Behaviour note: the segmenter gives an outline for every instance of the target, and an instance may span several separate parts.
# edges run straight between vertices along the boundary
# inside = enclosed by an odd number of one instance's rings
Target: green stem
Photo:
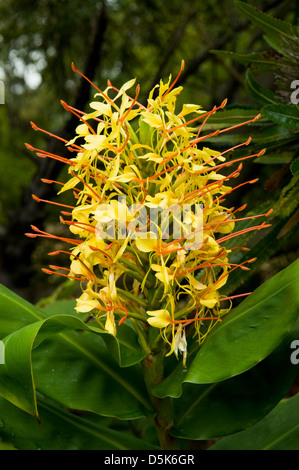
[[[120,257],[119,260],[122,263],[130,269],[136,271],[142,276],[146,275],[145,274],[141,268],[136,264],[130,261],[123,257]]]
[[[176,439],[171,436],[169,432],[173,425],[173,416],[172,401],[170,397],[160,398],[155,397],[152,391],[153,386],[162,382],[164,377],[163,370],[163,354],[161,353],[154,355],[151,353],[144,359],[142,364],[143,368],[144,378],[151,402],[156,412],[155,421],[155,425],[161,448],[161,450],[178,450],[178,444]]]
[[[163,294],[164,288],[164,284],[160,284],[158,288],[156,289],[151,301],[151,309],[155,309],[155,308],[160,301]]]
[[[141,284],[144,280],[144,274],[143,276],[135,271],[134,271],[130,269],[126,269],[126,273],[130,275],[134,278],[138,280]],[[145,284],[146,287],[151,288],[152,286],[152,284],[148,281],[146,281]]]
[[[138,336],[140,344],[145,354],[149,355],[151,352],[150,348],[147,341],[145,334],[145,331],[141,329],[139,324],[133,319],[131,319],[134,326],[136,332]]]
[[[137,304],[146,309],[148,308],[148,303],[147,301],[136,296],[130,292],[120,288],[116,288],[117,292],[121,295],[126,297],[133,301]]]

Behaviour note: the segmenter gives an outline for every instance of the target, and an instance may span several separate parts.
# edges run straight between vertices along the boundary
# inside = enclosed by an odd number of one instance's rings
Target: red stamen
[[[69,278],[70,279],[79,281],[83,282],[82,281],[88,282],[88,279],[80,278],[78,277],[65,274],[54,271],[50,271],[52,270],[45,268],[41,268],[43,269],[41,270],[47,274],[54,274]]]
[[[60,101],[61,103],[64,108],[65,109],[73,114],[86,124],[90,131],[93,135],[96,135],[96,133],[92,127],[88,122],[88,121],[84,119],[81,115],[74,110],[74,108],[70,107],[65,101],[61,100]],[[80,149],[82,149],[83,150],[81,146]]]
[[[119,89],[112,85],[111,81],[108,78],[107,83],[108,87],[109,87],[115,91],[120,92],[120,89]],[[141,108],[144,110],[147,110],[147,108],[137,101],[135,103]],[[135,100],[131,97],[127,95],[130,100],[132,101]]]
[[[270,209],[267,213],[250,216],[237,219],[231,219],[229,218],[230,216],[228,214],[228,218],[224,220],[225,221],[217,222],[211,222],[207,224],[204,225],[204,229],[202,230],[208,230],[212,225],[216,225],[217,226],[233,222],[233,223],[241,221],[253,219],[261,217],[268,217],[273,211],[273,209]]]
[[[240,297],[245,296],[247,296],[251,294],[251,292],[247,293],[245,293],[236,295],[223,298],[219,299],[220,302],[223,301],[229,300]]]
[[[32,193],[32,198],[38,202],[42,202],[47,203],[64,207],[69,208],[75,209],[75,206],[72,206],[60,203],[42,199],[33,194]]]
[[[32,225],[31,226],[32,230],[33,230],[38,233],[35,234],[27,233],[25,235],[32,238],[39,237],[51,238],[60,240],[74,245],[78,245],[82,243],[83,243],[83,241],[74,239],[56,236],[49,233],[43,231],[37,228],[36,226]]]
[[[102,199],[91,186],[82,179],[76,174],[72,171],[71,172],[72,176],[75,177],[86,186],[91,193],[95,196],[97,200],[101,202],[102,200]]]
[[[262,228],[266,228],[271,227],[271,224],[265,224],[264,221],[261,225],[248,228],[244,229],[226,236],[221,238],[217,240],[217,243],[221,243],[228,240],[228,239],[233,238],[242,234],[246,233],[250,231],[256,230],[260,230]]]
[[[184,64],[185,66],[184,60],[182,60],[180,70],[177,76],[171,85],[161,98],[162,101],[167,95],[174,87],[178,80],[181,74],[184,69]]]
[[[131,106],[129,108],[124,114],[121,118],[118,119],[118,122],[122,123],[126,118],[136,103],[139,95],[140,90],[140,86],[138,84],[136,88],[136,93],[135,97],[132,102]]]
[[[96,277],[92,270],[81,260],[79,256],[75,255],[74,254],[64,250],[57,250],[57,251],[49,253],[50,256],[56,255],[60,253],[68,254],[69,256],[73,257],[79,261],[83,266],[90,274],[91,275],[90,280],[95,280],[96,278]],[[51,265],[49,267],[53,269],[55,269],[55,267]],[[67,268],[62,268],[56,267],[56,269],[65,269]],[[69,270],[68,267],[67,269]]]
[[[72,62],[71,66],[73,71],[77,73],[90,83],[104,98],[105,100],[113,106],[116,107],[115,103],[100,89],[89,79],[81,72],[78,70],[76,68],[73,62]]]
[[[113,262],[113,259],[109,254],[102,250],[96,247],[89,245],[89,248],[94,251],[98,251],[105,255],[106,256]]]
[[[90,224],[77,221],[68,221],[60,217],[60,222],[67,225],[74,226],[79,227],[77,228],[82,228],[91,233],[95,233],[95,228],[94,226]]]
[[[47,131],[43,129],[38,127],[36,124],[31,121],[30,122],[30,123],[32,127],[35,131],[39,131],[44,133],[61,141],[67,144],[68,142],[67,140],[59,136]],[[75,144],[71,144],[75,146],[72,149],[72,146],[68,147],[69,150],[74,151],[83,151],[82,147],[79,146]],[[75,147],[77,148],[74,148]]]

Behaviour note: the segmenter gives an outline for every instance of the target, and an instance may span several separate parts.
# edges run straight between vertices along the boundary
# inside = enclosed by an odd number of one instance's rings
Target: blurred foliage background
[[[262,112],[261,120],[238,133],[228,133],[208,143],[216,148],[224,148],[246,140],[251,134],[254,150],[269,149],[259,161],[249,160],[244,167],[241,180],[260,178],[257,184],[244,186],[232,194],[231,205],[247,203],[248,214],[273,207],[272,228],[254,237],[247,234],[244,240],[252,249],[250,256],[259,256],[254,268],[244,280],[239,273],[226,288],[230,293],[239,291],[245,279],[253,289],[298,257],[297,239],[299,222],[297,173],[298,137],[298,106],[290,103],[291,81],[299,79],[297,26],[299,5],[295,0],[271,0],[243,2],[208,0],[204,2],[197,0],[108,0],[104,1],[86,0],[0,0],[0,78],[5,86],[5,104],[0,106],[0,163],[0,282],[34,303],[61,284],[61,279],[45,277],[40,268],[49,264],[47,253],[56,249],[55,244],[25,237],[32,224],[58,231],[58,209],[32,200],[32,192],[45,199],[53,199],[56,187],[41,183],[41,178],[63,179],[65,170],[61,163],[36,158],[25,146],[25,142],[61,155],[67,155],[63,144],[33,130],[30,121],[47,130],[68,139],[72,137],[78,120],[65,111],[59,100],[85,111],[93,92],[89,84],[72,71],[70,62],[103,89],[109,78],[116,87],[135,76],[141,85],[141,102],[158,81],[178,74],[182,58],[186,65],[178,83],[184,87],[181,99],[185,102],[201,104],[206,110],[228,98],[228,105],[222,116],[216,115],[209,123],[210,129],[245,121]],[[253,21],[246,6],[253,7],[284,23],[271,22],[265,30],[263,21]],[[283,109],[278,106],[286,106],[291,115],[282,120]]]

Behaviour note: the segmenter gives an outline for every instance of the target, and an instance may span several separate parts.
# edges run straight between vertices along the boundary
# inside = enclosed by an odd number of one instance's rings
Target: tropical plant
[[[109,80],[106,90],[98,89],[89,114],[63,103],[64,107],[78,118],[75,138],[65,143],[73,156],[69,159],[26,145],[41,157],[62,161],[68,168],[65,182],[45,180],[46,184],[58,185],[60,198],[51,202],[62,207],[60,219],[66,231],[56,235],[33,226],[29,237],[40,237],[52,240],[55,247],[52,256],[68,255],[62,265],[51,264],[44,272],[68,277],[66,291],[80,282],[80,293],[69,300],[63,288],[35,306],[3,286],[0,290],[2,311],[0,325],[6,358],[0,366],[1,437],[19,449],[168,449],[198,449],[205,440],[222,438],[214,448],[246,448],[260,446],[254,442],[256,425],[262,435],[272,417],[284,416],[274,433],[262,441],[262,446],[278,448],[287,431],[291,437],[289,447],[295,448],[298,441],[298,416],[291,411],[296,407],[297,397],[282,403],[298,372],[298,362],[292,348],[298,338],[299,264],[296,260],[252,292],[232,293],[235,273],[247,273],[249,264],[255,261],[245,244],[250,234],[270,230],[271,208],[242,217],[237,214],[246,208],[244,204],[238,208],[226,207],[225,198],[240,187],[230,182],[241,174],[243,161],[263,157],[264,147],[250,154],[244,150],[250,143],[248,136],[220,151],[205,144],[212,138],[240,128],[241,122],[205,132],[214,116],[223,114],[226,101],[206,112],[197,105],[184,104],[177,110],[176,100],[183,87],[176,87],[179,76],[173,81],[161,82],[151,92],[145,106],[138,102],[139,85],[132,97],[129,92],[135,82],[130,80],[118,90]],[[170,217],[157,216],[149,231],[149,210],[166,209]],[[75,205],[59,202],[66,189],[74,195]],[[241,124],[254,125],[260,117],[259,113]],[[232,302],[245,295],[246,299],[232,309]],[[255,178],[239,185],[257,182]],[[33,124],[34,130],[43,130]],[[253,222],[262,217],[262,223]],[[183,213],[184,202],[188,209]]]

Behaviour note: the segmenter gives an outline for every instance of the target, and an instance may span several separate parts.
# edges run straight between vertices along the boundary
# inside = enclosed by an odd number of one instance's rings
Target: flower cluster
[[[61,186],[60,194],[70,190],[74,193],[76,204],[72,207],[64,207],[59,220],[70,228],[71,236],[62,240],[71,246],[69,250],[60,250],[70,257],[70,265],[68,273],[53,265],[43,271],[62,275],[81,281],[82,293],[77,300],[76,310],[93,315],[107,332],[117,336],[117,325],[129,318],[139,321],[145,330],[152,327],[161,330],[161,336],[169,346],[168,354],[182,352],[185,362],[187,351],[187,336],[191,334],[202,342],[210,330],[230,308],[221,308],[221,302],[228,299],[219,293],[233,269],[249,269],[244,264],[232,265],[229,260],[231,251],[225,248],[224,242],[240,233],[233,230],[240,219],[235,214],[243,208],[225,208],[225,197],[237,188],[229,185],[230,180],[239,176],[244,159],[260,156],[263,152],[230,161],[226,161],[226,154],[233,148],[221,153],[204,146],[204,139],[228,130],[223,128],[205,136],[203,127],[210,116],[225,106],[226,101],[206,113],[199,105],[185,104],[177,111],[177,98],[183,88],[175,86],[179,76],[173,81],[161,82],[151,92],[145,106],[138,102],[139,85],[132,97],[128,92],[136,83],[132,79],[117,90],[108,80],[107,88],[103,91],[95,86],[97,93],[90,104],[91,112],[87,113],[77,110],[63,102],[65,108],[76,115],[80,123],[76,129],[76,136],[65,145],[76,156],[66,159],[26,145],[41,156],[57,159],[68,165],[69,180]],[[34,232],[28,236],[56,237],[33,227]],[[263,223],[248,230],[255,230],[267,225]],[[156,209],[155,223],[150,216]],[[250,139],[236,147],[249,145]],[[236,168],[227,170],[233,163]]]

